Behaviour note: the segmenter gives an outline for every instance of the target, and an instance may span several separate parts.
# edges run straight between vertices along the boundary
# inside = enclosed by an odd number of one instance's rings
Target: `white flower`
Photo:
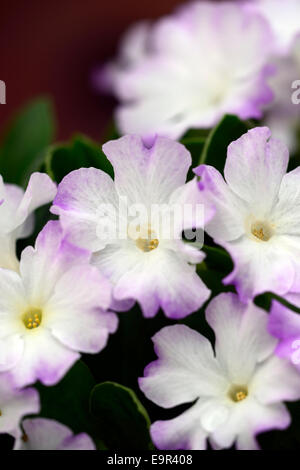
[[[204,219],[211,219],[212,212],[207,205],[203,218],[197,216],[197,206],[203,207],[196,179],[185,184],[187,172],[191,164],[191,156],[184,146],[167,138],[157,137],[150,148],[145,146],[140,137],[132,135],[105,144],[102,148],[113,165],[115,176],[114,182],[105,172],[92,168],[84,168],[72,172],[63,179],[59,186],[51,211],[59,216],[66,235],[73,243],[95,252],[91,261],[114,284],[113,293],[114,299],[117,303],[114,308],[124,308],[123,302],[133,298],[138,301],[146,317],[155,316],[161,306],[167,316],[173,318],[183,317],[198,309],[209,296],[209,291],[195,271],[195,265],[203,260],[204,254],[190,244],[183,243],[181,236],[182,230],[203,227]],[[174,205],[180,210],[173,226],[167,215]],[[120,228],[115,221],[125,224],[124,230],[105,233],[106,228]],[[145,211],[140,215],[138,211],[130,216],[129,211],[141,207]],[[154,217],[155,208],[164,217]],[[126,209],[122,203],[122,199],[126,199]],[[186,213],[185,208],[191,209],[190,213]]]
[[[243,305],[235,294],[227,293],[214,298],[207,308],[206,317],[216,336],[215,355],[208,340],[197,332],[183,325],[177,325],[164,328],[154,336],[153,340],[158,360],[152,363],[145,369],[144,378],[139,379],[140,387],[147,397],[159,406],[170,408],[197,400],[189,409],[176,418],[168,421],[156,421],[151,428],[151,434],[155,445],[161,449],[186,449],[197,450],[206,448],[206,438],[216,448],[229,448],[236,442],[237,449],[254,449],[259,448],[255,438],[258,433],[273,429],[285,429],[290,423],[290,417],[283,401],[296,400],[300,398],[300,375],[296,369],[286,361],[277,357],[273,353],[277,341],[267,333],[268,314],[253,304]]]
[[[117,319],[114,313],[104,311],[110,306],[111,292],[110,283],[102,277],[95,267],[90,266],[90,253],[73,246],[63,238],[61,229],[58,221],[50,221],[39,234],[34,248],[28,247],[21,253],[20,273],[0,268],[0,371],[8,371],[12,376],[17,386],[23,386],[39,380],[46,385],[51,385],[59,381],[67,371],[80,356],[79,352],[97,353],[105,346],[110,332],[114,332],[117,326]]]
[[[224,279],[224,283],[235,285],[240,297],[244,301],[266,291],[271,291],[282,296],[292,289],[298,291],[300,286],[297,276],[300,270],[300,234],[299,230],[300,220],[300,175],[299,168],[286,174],[289,158],[288,150],[284,144],[272,138],[269,128],[262,127],[253,129],[229,145],[224,171],[225,182],[222,176],[214,167],[202,165],[194,171],[202,178],[199,184],[205,201],[215,205],[216,215],[205,227],[208,234],[214,238],[215,242],[223,246],[232,256],[234,263],[234,270]]]
[[[268,24],[261,15],[247,11],[241,5],[229,3],[219,4],[199,1],[183,6],[179,12],[160,20],[151,27],[140,28],[142,39],[140,48],[132,41],[126,41],[125,54],[118,59],[112,73],[106,74],[106,83],[110,77],[112,87],[120,102],[116,117],[119,128],[124,135],[134,133],[147,137],[156,134],[177,139],[192,127],[212,127],[225,113],[236,114],[243,119],[261,117],[262,107],[271,100],[272,94],[266,83],[267,70],[265,66],[272,47],[272,35]],[[140,39],[136,32],[133,38],[137,43]],[[134,51],[129,54],[130,45]]]

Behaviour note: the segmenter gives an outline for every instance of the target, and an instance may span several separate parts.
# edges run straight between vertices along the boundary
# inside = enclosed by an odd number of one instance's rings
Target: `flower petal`
[[[27,419],[23,421],[23,427],[27,438],[25,442],[21,440],[17,441],[15,444],[14,450],[95,450],[95,446],[91,439],[87,434],[83,433],[74,436],[71,430],[64,425],[54,420],[41,418],[36,418],[32,419]]]
[[[59,185],[57,195],[52,205],[51,212],[60,216],[60,220],[65,232],[68,234],[70,241],[77,245],[92,251],[96,251],[101,249],[106,245],[107,240],[97,236],[97,226],[102,220],[104,225],[116,223],[115,218],[119,204],[119,200],[115,188],[113,180],[103,171],[93,168],[81,168],[70,173],[63,179]]]
[[[214,298],[209,304],[206,310],[206,317],[209,324],[214,330],[216,337],[216,355],[225,372],[231,383],[243,384],[247,384],[253,373],[258,362],[262,361],[272,354],[276,344],[276,340],[268,333],[267,328],[268,316],[266,312],[252,304],[246,305],[241,302],[236,294],[228,293],[223,293]]]
[[[197,404],[196,404],[174,419],[163,421],[157,421],[152,424],[150,431],[152,440],[156,448],[163,450],[206,450],[206,444],[207,434],[203,429],[201,425]]]
[[[214,167],[206,165],[201,165],[193,171],[200,177],[199,188],[206,207],[213,206],[216,212],[214,217],[206,224],[205,229],[209,235],[213,237],[217,240],[221,240],[230,241],[239,238],[244,232],[244,224],[242,220],[246,218],[247,210],[247,206],[244,201],[239,198],[226,184],[220,173]]]
[[[39,330],[42,326],[35,330],[31,330],[24,337],[24,349],[23,354],[20,360],[14,368],[9,369],[14,381],[18,387],[23,387],[39,380],[45,385],[54,385],[63,377],[74,363],[79,359],[80,355],[76,352],[70,350],[57,341],[47,329]]]
[[[144,377],[139,380],[139,386],[146,396],[155,403],[165,408],[169,408],[183,403],[187,403],[193,401],[201,395],[205,396],[216,395],[226,386],[226,382],[223,376],[218,363],[214,357],[212,348],[208,340],[195,331],[183,325],[177,325],[166,327],[159,331],[153,338],[154,345],[158,360],[148,365],[144,372]]]
[[[147,207],[151,204],[167,203],[173,191],[185,183],[187,173],[191,163],[191,157],[189,153],[183,145],[166,138],[160,137],[156,137],[151,148],[146,148],[141,137],[134,135],[128,135],[117,140],[111,141],[103,145],[103,150],[114,167],[116,189],[119,195],[128,197],[128,205],[137,203],[143,204]]]
[[[289,157],[289,153],[287,147],[282,143],[271,137],[271,133],[269,129],[265,127],[250,130],[240,138],[229,145],[224,172],[225,178],[231,189],[242,199],[250,204],[257,217],[262,217],[270,211],[277,200],[281,182],[287,168]]]
[[[128,244],[120,246],[109,246],[104,250],[93,256],[93,262],[105,276],[109,278],[115,286],[113,292],[115,300],[135,299],[139,302],[145,316],[150,317],[155,316],[160,306],[169,318],[182,318],[190,313],[199,309],[209,296],[210,292],[203,283],[195,271],[195,267],[187,264],[180,254],[168,249],[158,248],[148,253],[142,253],[133,245]]]

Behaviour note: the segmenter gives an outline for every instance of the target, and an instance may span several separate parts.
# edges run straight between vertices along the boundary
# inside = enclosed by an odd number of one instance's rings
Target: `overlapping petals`
[[[259,448],[255,438],[258,433],[275,428],[283,429],[290,424],[289,413],[281,401],[300,399],[300,377],[296,369],[286,361],[275,356],[274,351],[277,342],[267,331],[268,316],[264,311],[251,304],[247,306],[240,302],[236,294],[221,294],[210,302],[206,312],[206,317],[216,336],[215,354],[208,340],[198,333],[183,325],[178,325],[164,328],[154,336],[153,340],[158,360],[150,364],[145,370],[144,377],[138,380],[140,387],[148,399],[165,408],[198,401],[181,415],[170,421],[158,421],[151,426],[151,435],[158,448],[171,449],[202,449],[206,447],[206,437],[215,448],[231,447],[235,442],[238,449],[254,449]]]

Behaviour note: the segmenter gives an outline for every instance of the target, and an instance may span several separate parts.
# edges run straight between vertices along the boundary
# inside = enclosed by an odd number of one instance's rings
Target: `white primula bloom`
[[[114,181],[103,171],[93,168],[83,168],[69,173],[60,184],[51,211],[59,216],[66,235],[72,243],[93,251],[92,263],[113,283],[114,308],[124,308],[124,300],[128,309],[128,299],[134,299],[138,301],[146,317],[153,317],[161,307],[167,316],[174,318],[181,318],[198,309],[207,299],[210,293],[196,272],[196,264],[201,262],[205,256],[203,252],[199,251],[197,243],[188,245],[182,241],[182,231],[203,227],[204,221],[210,220],[213,213],[208,205],[204,207],[196,178],[185,184],[188,170],[192,162],[190,154],[182,144],[163,137],[157,137],[150,146],[146,146],[142,139],[135,135],[129,135],[104,144],[103,150],[114,167]]]
[[[268,23],[259,13],[247,11],[242,5],[226,2],[219,3],[198,1],[186,4],[173,14],[160,19],[153,24],[140,24],[125,40],[121,53],[115,63],[110,63],[95,81],[101,86],[112,90],[120,101],[116,116],[116,122],[122,134],[137,134],[147,137],[158,135],[177,139],[192,127],[210,128],[219,121],[224,114],[235,114],[244,119],[261,117],[263,106],[273,98],[266,81],[270,69],[266,66],[273,45],[272,34]]]
[[[116,331],[117,319],[114,313],[106,311],[110,305],[111,295],[111,287],[109,281],[102,276],[96,268],[90,265],[90,253],[73,246],[64,239],[61,228],[58,221],[50,221],[38,235],[34,248],[30,246],[22,251],[19,272],[0,268],[0,371],[5,371],[11,374],[17,387],[24,386],[39,380],[46,385],[56,384],[80,356],[79,352],[96,353],[105,347],[109,333]]]
[[[160,449],[185,449],[196,450],[205,449],[207,437],[214,448],[229,448],[235,443],[238,449],[258,449],[255,437],[258,433],[273,429],[285,429],[290,423],[290,417],[283,401],[297,400],[300,396],[300,376],[297,370],[286,361],[275,356],[276,339],[269,335],[267,328],[268,316],[266,312],[252,304],[246,305],[240,302],[236,294],[226,293],[214,298],[207,308],[206,318],[216,335],[215,352],[207,339],[197,332],[183,325],[177,325],[164,328],[155,335],[153,339],[158,360],[150,364],[145,370],[144,377],[139,380],[140,387],[147,397],[161,407],[170,408],[186,403],[196,402],[186,411],[176,418],[168,421],[157,421],[151,427],[151,433],[154,444]]]
[[[300,270],[300,236],[299,227],[300,217],[299,213],[300,201],[300,174],[299,167],[292,171],[286,173],[290,153],[285,145],[272,137],[269,129],[265,127],[250,130],[237,140],[229,145],[224,171],[224,178],[213,166],[201,165],[194,171],[201,177],[199,186],[203,193],[204,200],[216,207],[216,215],[206,226],[206,230],[216,243],[222,245],[230,254],[234,262],[234,269],[223,281],[227,284],[234,284],[242,300],[246,301],[266,291],[271,291],[280,295],[284,295],[291,290],[299,291],[300,285],[297,275]]]
[[[22,238],[29,236],[33,229],[33,220],[31,214],[38,207],[52,201],[56,193],[56,186],[46,174],[40,173],[33,173],[30,178],[26,191],[24,192],[22,188],[12,184],[4,184],[2,177],[0,175],[0,267],[17,270],[19,265],[15,251],[16,240]]]

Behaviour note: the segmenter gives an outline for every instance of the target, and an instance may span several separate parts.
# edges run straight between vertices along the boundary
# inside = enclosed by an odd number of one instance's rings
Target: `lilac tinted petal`
[[[225,285],[234,284],[242,301],[246,302],[257,295],[267,291],[271,291],[280,295],[286,294],[292,288],[295,277],[295,270],[293,260],[293,256],[290,251],[290,247],[286,241],[277,237],[267,243],[263,242],[257,242],[247,236],[243,236],[238,240],[230,243],[217,241],[230,253],[234,263],[234,269],[223,281]]]
[[[153,337],[153,340],[158,360],[148,365],[144,373],[144,377],[139,380],[139,386],[148,398],[160,406],[167,408],[175,406],[182,403],[187,403],[193,401],[201,395],[216,395],[226,386],[226,382],[223,376],[219,366],[213,355],[213,351],[208,340],[195,331],[183,325],[177,325],[164,328]]]
[[[175,206],[173,208],[182,208],[182,214],[183,216],[179,223],[178,230],[179,235],[184,229],[197,228],[201,228],[211,220],[215,213],[215,208],[203,196],[198,187],[197,178],[193,179],[173,192],[170,199],[170,204]]]
[[[20,270],[24,286],[30,301],[38,305],[48,300],[53,291],[55,285],[65,272],[75,266],[79,266],[86,265],[89,261],[90,257],[90,253],[71,244],[64,238],[62,229],[58,221],[49,221],[37,237],[35,247],[36,248],[28,247],[22,252],[20,264]]]
[[[225,179],[232,190],[242,199],[252,205],[252,210],[256,209],[260,211],[260,215],[268,214],[268,212],[273,206],[277,199],[281,182],[286,171],[289,157],[288,149],[285,145],[275,139],[272,139],[270,130],[265,127],[253,129],[249,131],[236,141],[229,145],[228,150],[227,158],[224,171]]]
[[[106,245],[107,241],[97,236],[97,226],[101,221],[105,224],[109,223],[114,224],[115,222],[113,215],[117,211],[118,205],[118,199],[113,180],[103,171],[93,168],[83,168],[69,173],[62,181],[59,185],[57,195],[53,203],[51,210],[52,213],[59,215],[64,231],[68,234],[71,241],[76,244],[92,251],[96,251],[103,248]],[[109,209],[108,220],[106,213]]]
[[[150,148],[145,147],[141,138],[137,136],[131,135],[104,144],[103,150],[111,162],[114,168],[116,188],[120,196],[127,196],[129,204],[142,203],[148,206],[149,203],[166,203],[174,190],[185,183],[187,173],[188,169],[191,164],[191,157],[189,153],[183,145],[162,137],[157,137]]]
[[[206,165],[201,165],[194,170],[197,175],[200,176],[199,189],[202,198],[205,204],[215,208],[215,216],[206,224],[205,229],[209,235],[217,239],[229,241],[239,238],[244,232],[244,225],[243,220],[246,216],[247,206],[226,184],[220,173],[213,167]]]
[[[223,293],[214,298],[207,307],[206,312],[206,317],[208,322],[215,332],[216,338],[216,355],[228,377],[231,382],[241,384],[248,383],[253,373],[258,362],[262,361],[272,354],[276,344],[276,340],[268,333],[267,328],[268,316],[265,311],[257,307],[253,304],[246,305],[241,302],[236,294],[228,293]]]
[[[70,350],[62,345],[45,329],[40,330],[42,326],[34,330],[32,330],[24,336],[24,351],[20,360],[15,367],[9,371],[12,376],[14,381],[18,387],[26,386],[39,380],[45,385],[54,385],[63,377],[74,363],[79,359],[80,355],[76,352]]]
[[[28,419],[24,420],[23,425],[26,436],[26,441],[20,440],[16,442],[14,450],[95,450],[95,447],[90,437],[84,433],[74,436],[71,430],[64,425],[54,420],[42,418],[37,418],[33,419]]]
[[[199,412],[196,404],[183,413],[179,416],[173,419],[165,421],[157,421],[152,424],[150,432],[151,432],[151,438],[157,449],[166,450],[206,450],[206,442],[207,434],[203,429],[200,422]]]
[[[290,423],[290,417],[288,412],[284,405],[280,404],[265,406],[260,404],[255,400],[250,397],[232,408],[232,411],[227,421],[215,431],[211,435],[212,441],[216,443],[219,448],[227,448],[232,446],[236,440],[238,450],[255,450],[259,448],[255,438],[256,434],[274,429],[285,429]]]
[[[91,450],[96,450],[96,447],[91,438],[85,433],[82,433],[75,436],[70,437],[65,439],[61,446],[60,444],[58,451],[59,450]]]
[[[195,267],[187,264],[180,255],[171,250],[157,249],[149,253],[140,253],[136,247],[125,249],[110,247],[94,258],[94,264],[115,284],[113,295],[118,300],[133,298],[139,302],[145,316],[150,317],[155,315],[160,307],[164,310],[165,314],[172,318],[182,318],[192,312],[198,310],[209,296],[210,292],[203,283],[195,271]]]
[[[280,339],[296,338],[298,336],[300,339],[300,316],[279,302],[273,300],[270,312],[269,321],[269,330],[271,334]],[[299,294],[287,295],[286,298],[292,305],[299,306],[300,302],[299,303],[300,298]]]

